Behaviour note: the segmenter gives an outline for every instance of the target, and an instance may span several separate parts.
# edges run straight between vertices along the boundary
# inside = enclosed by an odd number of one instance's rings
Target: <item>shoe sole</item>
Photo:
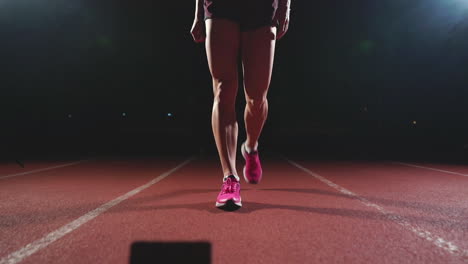
[[[257,184],[260,182],[258,181],[250,181],[246,176],[246,167],[244,164],[243,171],[243,175],[246,182],[250,184]],[[245,141],[241,146],[241,152],[244,159],[245,160],[246,160],[245,155],[246,157],[245,146]]]
[[[228,200],[225,202],[224,203],[216,202],[216,207],[221,207],[229,203],[231,203],[240,207],[242,206],[242,202],[240,198],[239,202],[235,202],[233,201],[235,200],[231,199],[229,200]]]
[[[236,203],[231,199],[232,200],[229,200],[224,203],[220,203],[216,202],[216,206],[217,208],[225,210],[230,211],[236,210],[242,207],[242,205],[241,201],[240,201]]]

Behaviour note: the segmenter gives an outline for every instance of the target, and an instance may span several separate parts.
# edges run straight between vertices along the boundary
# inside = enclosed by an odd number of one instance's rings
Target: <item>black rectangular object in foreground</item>
[[[190,263],[211,264],[211,243],[207,242],[134,242],[131,247],[130,264],[150,264],[179,263]]]

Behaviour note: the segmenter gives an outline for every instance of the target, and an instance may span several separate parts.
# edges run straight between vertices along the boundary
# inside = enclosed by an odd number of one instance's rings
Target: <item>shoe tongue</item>
[[[226,180],[228,179],[232,179],[230,180],[233,181],[237,182],[237,180],[235,176],[231,175],[227,177]]]

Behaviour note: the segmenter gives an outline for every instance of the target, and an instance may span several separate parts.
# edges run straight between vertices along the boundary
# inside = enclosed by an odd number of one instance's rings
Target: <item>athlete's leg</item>
[[[244,81],[244,88],[246,100],[246,105],[244,114],[244,118],[247,136],[246,146],[250,149],[256,149],[260,135],[268,114],[268,105],[267,94],[271,79],[274,58],[276,39],[276,27],[272,26],[263,26],[253,30],[241,32],[242,58]]]
[[[238,175],[236,169],[236,154],[238,130],[238,124],[236,119],[235,104],[238,85],[237,60],[239,52],[240,38],[240,33],[238,24],[230,20],[214,18],[206,20],[206,50],[209,66],[213,81],[214,102],[212,112],[212,128],[222,167],[224,176],[231,175]]]

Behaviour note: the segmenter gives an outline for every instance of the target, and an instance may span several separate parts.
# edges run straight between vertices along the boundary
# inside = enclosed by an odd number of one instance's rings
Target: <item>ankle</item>
[[[257,151],[258,146],[258,142],[255,143],[253,147],[246,141],[244,144],[245,148],[245,149],[247,152],[248,153],[252,153],[253,151]]]

